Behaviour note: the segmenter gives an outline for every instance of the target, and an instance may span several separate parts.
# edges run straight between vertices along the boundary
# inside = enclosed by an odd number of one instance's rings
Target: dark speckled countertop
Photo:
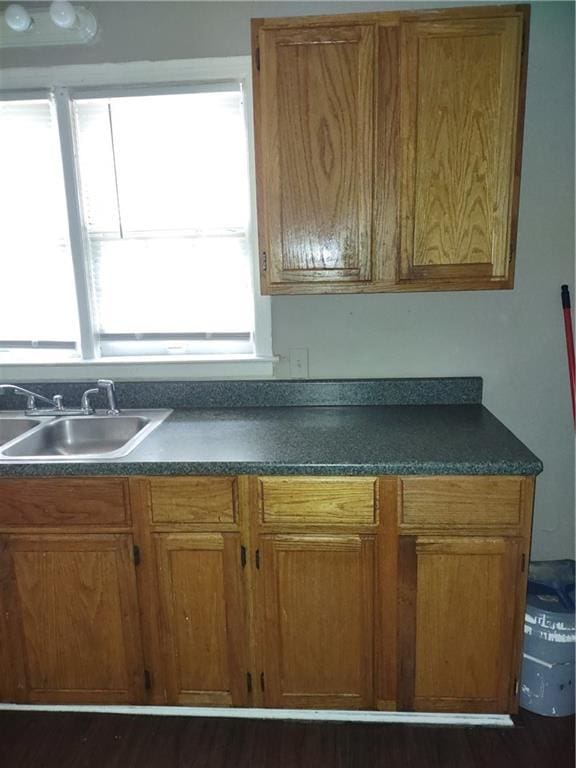
[[[0,462],[0,476],[163,474],[169,475],[208,474],[345,475],[416,474],[536,474],[542,471],[541,461],[481,404],[437,404],[431,405],[346,405],[271,407],[235,407],[176,411],[125,458],[84,463],[70,461],[22,464]]]

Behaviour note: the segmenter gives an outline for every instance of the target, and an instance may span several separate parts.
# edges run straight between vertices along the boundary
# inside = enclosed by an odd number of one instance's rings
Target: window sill
[[[142,358],[138,359],[116,358],[105,358],[87,361],[69,360],[43,364],[33,363],[0,363],[0,381],[23,383],[27,381],[83,381],[98,378],[111,378],[117,381],[133,381],[223,379],[272,378],[273,374],[273,367],[278,358],[271,356],[266,357],[234,356],[215,360],[206,357],[193,359],[179,358]]]

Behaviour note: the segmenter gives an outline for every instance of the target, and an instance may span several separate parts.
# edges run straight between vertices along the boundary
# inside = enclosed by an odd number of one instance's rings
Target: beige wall
[[[272,299],[274,352],[280,356],[277,376],[289,375],[287,357],[291,348],[308,348],[311,378],[479,375],[484,378],[486,406],[542,459],[546,467],[537,484],[533,558],[573,556],[574,526],[574,443],[560,301],[560,284],[569,283],[574,293],[574,8],[571,2],[533,2],[524,151],[515,290],[508,292],[495,292],[354,296],[280,297]],[[440,6],[450,3],[150,2],[89,3],[100,20],[101,30],[97,43],[83,49],[13,50],[1,54],[3,67],[248,54],[250,17]]]

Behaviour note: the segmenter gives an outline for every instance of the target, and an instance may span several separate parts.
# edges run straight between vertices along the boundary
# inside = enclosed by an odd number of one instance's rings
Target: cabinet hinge
[[[259,571],[260,567],[260,552],[258,548],[255,553],[255,561],[256,567]]]
[[[252,692],[252,677],[250,672],[247,672],[246,675],[247,692],[250,693]]]
[[[135,566],[136,566],[140,565],[141,559],[140,550],[139,546],[135,545],[133,547],[133,561]]]
[[[243,569],[246,565],[247,559],[246,548],[243,544],[241,547],[241,566]]]
[[[264,673],[261,673],[260,678],[260,687],[262,692],[266,691],[265,690],[265,680]]]
[[[525,553],[523,553],[521,559],[521,572],[524,573],[525,569],[526,561],[526,557]]]
[[[256,66],[257,71],[260,71],[260,49],[261,48],[257,47],[255,52],[255,56]]]
[[[262,252],[261,257],[262,272],[267,272],[267,256],[266,252]]]
[[[149,670],[145,669],[144,672],[144,686],[146,690],[150,690],[152,686],[151,685],[151,676]]]

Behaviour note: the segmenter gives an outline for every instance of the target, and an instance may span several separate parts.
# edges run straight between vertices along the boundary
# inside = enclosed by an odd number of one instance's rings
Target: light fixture
[[[0,49],[12,47],[28,47],[62,45],[76,45],[90,42],[95,38],[98,28],[96,19],[91,11],[81,5],[74,5],[68,0],[54,0],[49,7],[35,8],[30,12],[20,3],[11,3],[0,18]]]
[[[32,25],[32,18],[26,9],[21,4],[11,4],[5,9],[4,18],[6,23],[10,29],[16,32],[24,32],[29,30]]]
[[[54,24],[63,29],[72,29],[78,24],[78,16],[71,2],[67,0],[56,0],[51,3],[49,11],[50,17]]]

